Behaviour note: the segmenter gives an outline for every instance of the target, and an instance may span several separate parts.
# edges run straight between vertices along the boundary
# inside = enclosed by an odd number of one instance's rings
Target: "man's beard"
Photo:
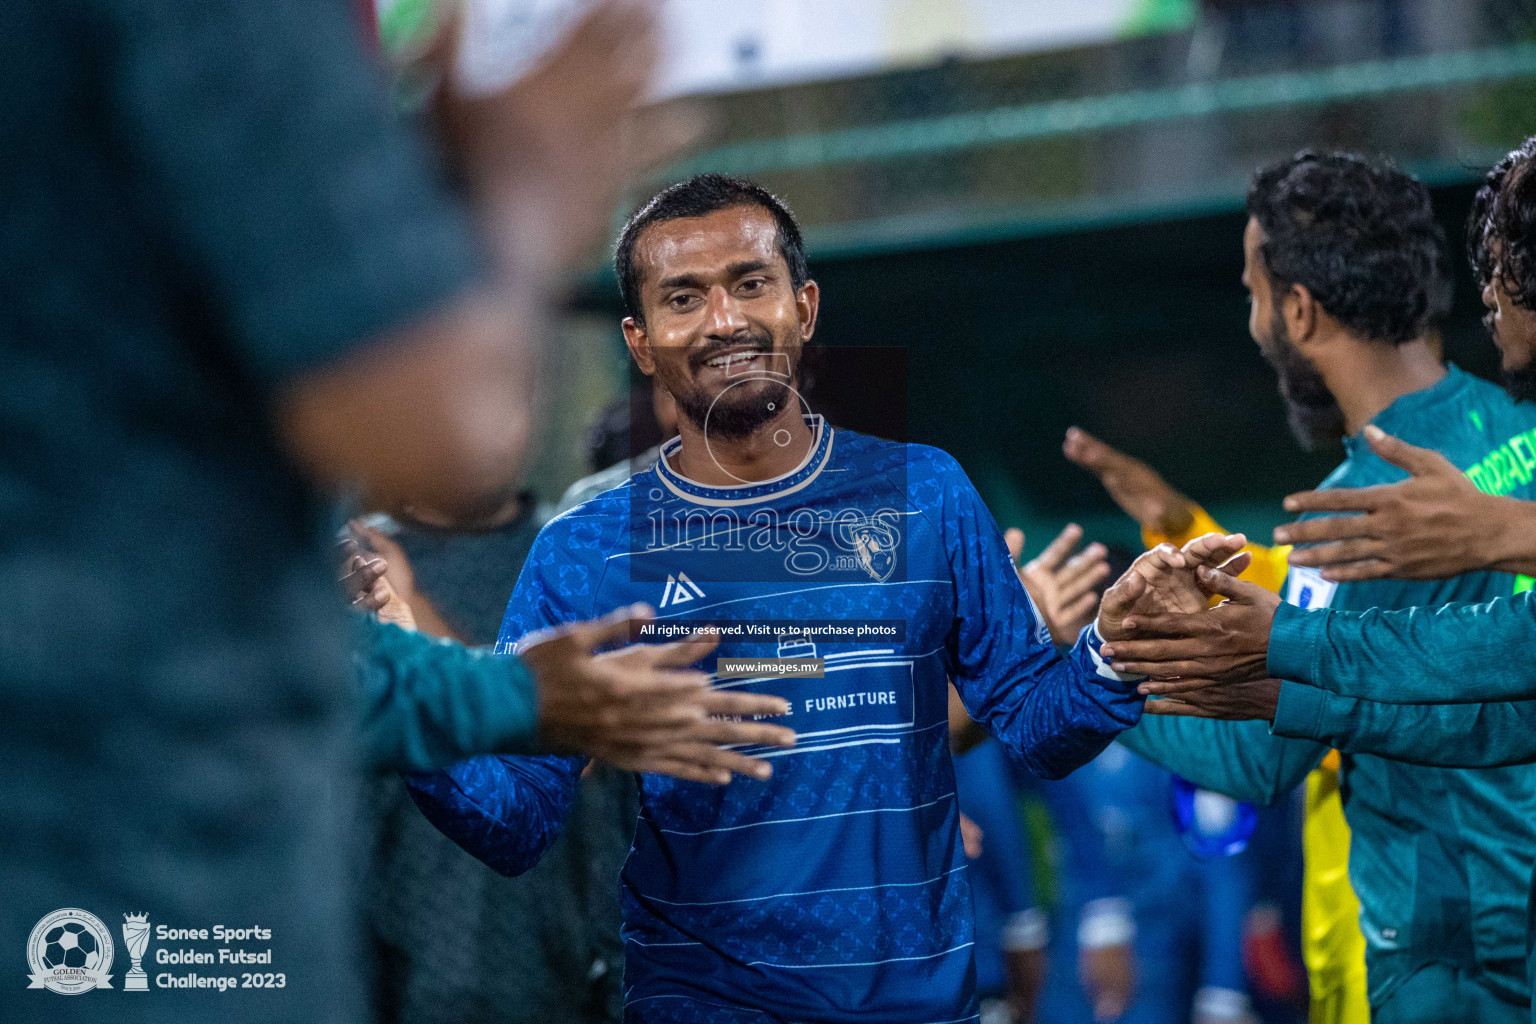
[[[1316,451],[1328,444],[1341,440],[1346,434],[1345,419],[1342,410],[1317,369],[1289,340],[1278,311],[1271,324],[1269,335],[1261,349],[1265,358],[1278,373],[1280,393],[1286,405],[1289,427],[1299,443],[1306,451]]]
[[[722,349],[745,344],[764,354],[776,351],[771,337],[762,334],[738,338],[689,355],[689,375],[685,383],[672,391],[680,413],[711,439],[730,441],[746,438],[779,416],[793,396],[789,385],[779,374],[755,373],[728,383],[718,395],[709,395],[694,383],[693,373]]]
[[[1511,370],[1501,370],[1501,384],[1508,395],[1516,401],[1527,401],[1536,402],[1536,353],[1521,367]],[[1485,315],[1483,322],[1491,337],[1497,341],[1497,329],[1495,313],[1491,311]]]
[[[1518,369],[1501,371],[1501,381],[1504,389],[1514,401],[1536,402],[1536,358],[1534,358]]]
[[[730,441],[746,438],[778,417],[791,397],[790,387],[781,378],[766,376],[744,377],[740,383],[731,384],[717,398],[708,395],[698,388],[691,388],[675,396],[679,411],[711,439]]]

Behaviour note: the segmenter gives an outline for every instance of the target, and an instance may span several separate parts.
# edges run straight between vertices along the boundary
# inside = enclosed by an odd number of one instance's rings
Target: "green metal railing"
[[[1054,101],[725,145],[680,163],[667,176],[680,177],[706,170],[751,174],[943,154],[992,145],[1030,141],[1214,114],[1331,103],[1451,86],[1494,83],[1536,77],[1536,43],[1350,64],[1322,70],[1286,72],[1093,97]]]

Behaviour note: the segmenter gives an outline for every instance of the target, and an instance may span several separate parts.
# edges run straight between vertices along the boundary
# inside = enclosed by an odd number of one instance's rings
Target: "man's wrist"
[[[1485,527],[1476,532],[1481,565],[1494,570],[1536,576],[1536,502],[1507,497],[1491,498],[1489,504],[1490,515],[1484,518]]]
[[[1288,738],[1318,740],[1320,733],[1320,722],[1325,700],[1325,692],[1319,688],[1291,681],[1283,681],[1270,726],[1271,734]]]
[[[1096,675],[1102,680],[1124,684],[1131,688],[1148,677],[1144,674],[1122,673],[1115,671],[1109,661],[1105,660],[1099,650],[1105,643],[1097,618],[1085,628],[1080,642],[1086,645]]]

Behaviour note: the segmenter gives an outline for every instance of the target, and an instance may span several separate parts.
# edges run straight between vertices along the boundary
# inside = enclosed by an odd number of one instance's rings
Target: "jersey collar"
[[[702,484],[683,476],[672,467],[671,462],[680,450],[681,438],[676,436],[664,444],[653,470],[666,487],[676,495],[694,504],[710,506],[732,506],[758,503],[797,492],[810,485],[830,462],[835,430],[819,414],[805,417],[806,424],[814,431],[815,441],[803,461],[790,471],[775,478],[746,485],[723,487]]]

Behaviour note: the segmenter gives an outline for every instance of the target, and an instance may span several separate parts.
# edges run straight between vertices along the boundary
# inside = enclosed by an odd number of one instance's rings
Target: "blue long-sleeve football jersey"
[[[719,678],[715,683],[788,698],[798,747],[747,751],[773,759],[770,782],[741,779],[721,788],[646,775],[642,811],[623,878],[627,1021],[806,1021],[908,1024],[969,1021],[976,1016],[971,898],[965,877],[946,724],[946,679],[953,679],[970,711],[1029,772],[1055,778],[1086,762],[1141,715],[1141,698],[1098,662],[1092,626],[1066,658],[1058,655],[1014,571],[1000,531],[955,460],[941,451],[836,430],[816,418],[814,447],[795,470],[774,480],[737,487],[708,487],[683,478],[670,466],[680,442],[672,441],[656,465],[545,525],[510,600],[497,649],[510,652],[529,633],[642,601],[656,606],[662,624],[719,622],[725,638],[703,667],[715,670],[717,657],[823,657],[822,678]],[[438,827],[491,865],[514,871],[543,837],[559,818],[544,781],[562,775],[573,788],[582,762],[572,759],[479,758],[413,782],[418,800]],[[854,640],[835,628],[892,621],[903,627],[895,638]],[[744,625],[791,621],[813,629],[802,637],[746,633]],[[512,770],[520,761],[536,761],[539,786]]]

